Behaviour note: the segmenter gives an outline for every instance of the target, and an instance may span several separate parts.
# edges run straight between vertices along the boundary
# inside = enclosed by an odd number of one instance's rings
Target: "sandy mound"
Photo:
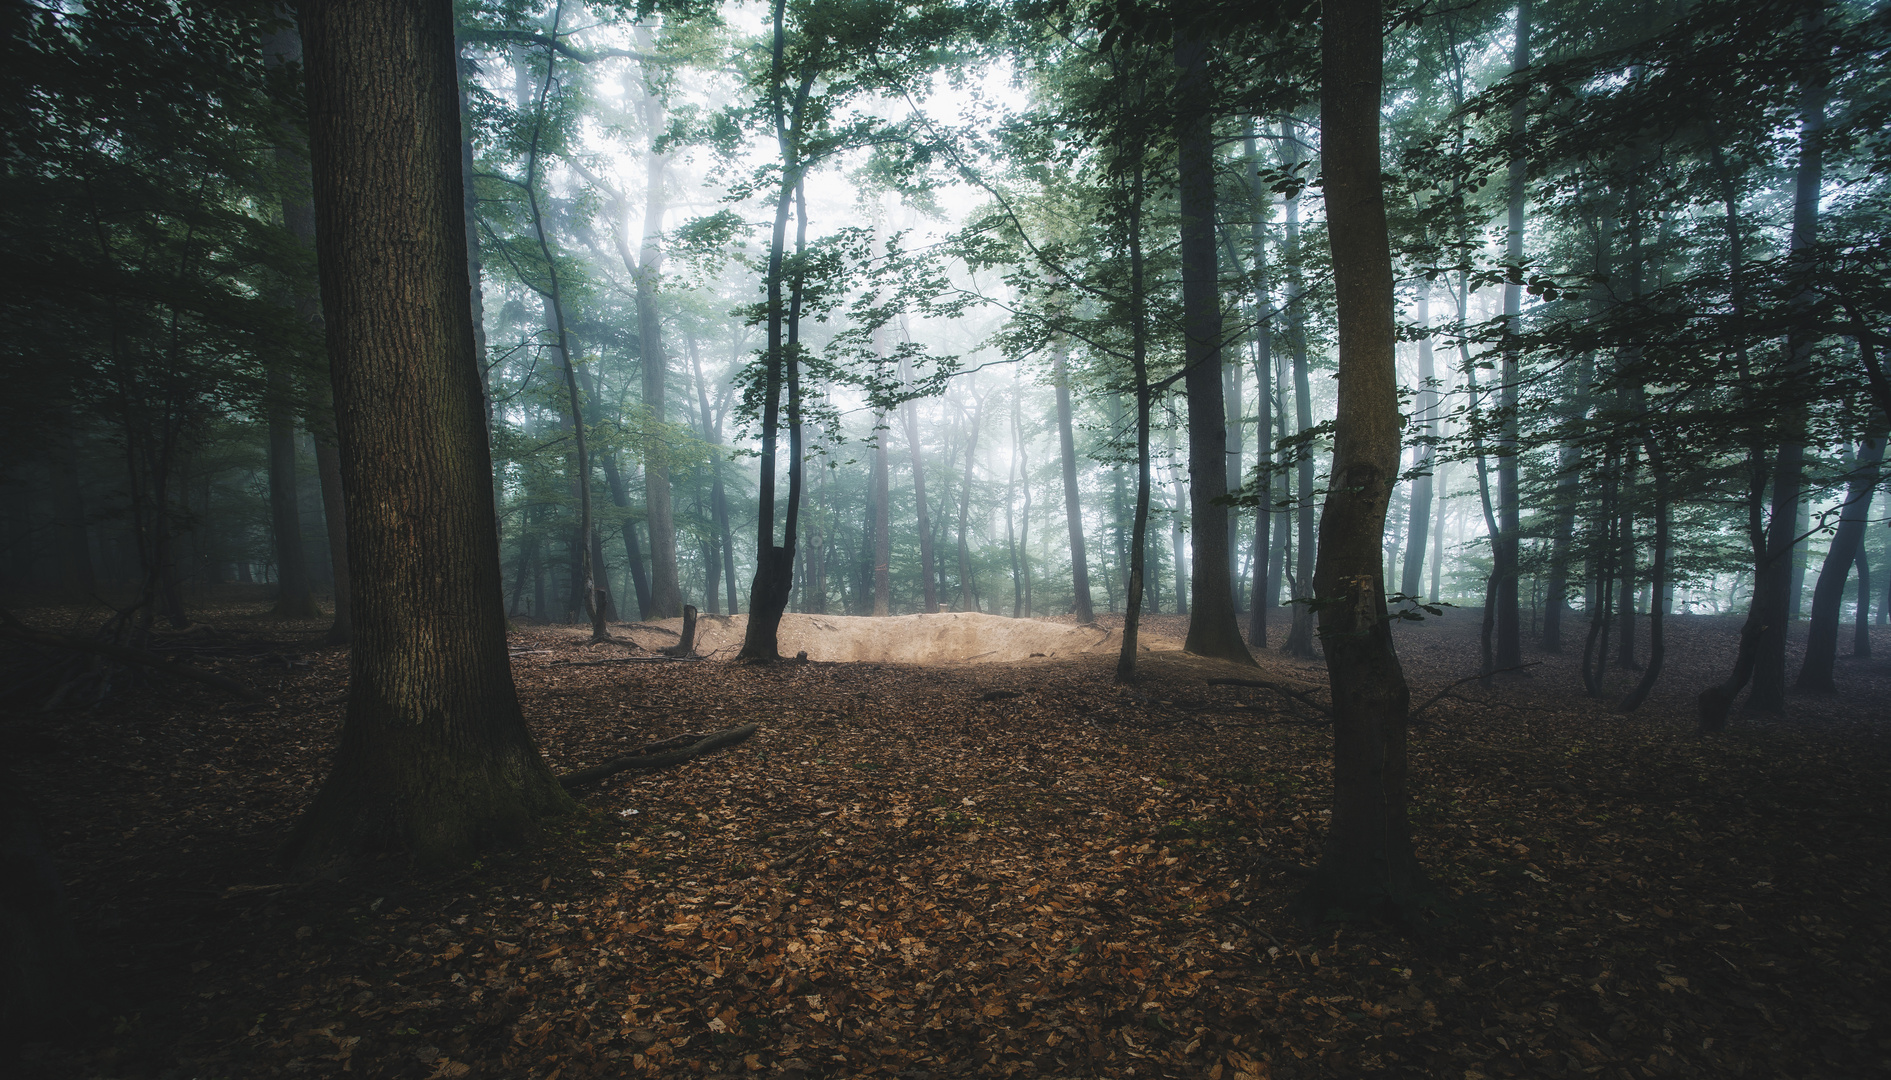
[[[782,617],[779,640],[781,654],[789,657],[805,649],[811,661],[933,664],[1012,662],[1035,658],[1058,659],[1094,653],[1114,653],[1121,647],[1121,632],[1092,625],[1082,626],[977,613],[947,613],[876,618],[788,613]],[[748,616],[703,616],[698,620],[696,652],[706,657],[730,660],[740,650]],[[649,649],[675,645],[683,620],[674,620],[635,624],[620,632]],[[1146,651],[1180,650],[1181,641],[1145,631],[1139,641]]]

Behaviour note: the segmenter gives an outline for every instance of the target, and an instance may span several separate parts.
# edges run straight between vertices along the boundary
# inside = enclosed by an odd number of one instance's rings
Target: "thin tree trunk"
[[[912,469],[916,508],[916,527],[920,552],[920,574],[923,591],[923,613],[938,613],[938,592],[936,584],[933,537],[925,493],[924,462],[919,433],[915,404],[909,401],[900,410],[908,443]]]
[[[965,445],[965,460],[957,532],[957,546],[960,598],[960,611],[978,611],[974,594],[967,536],[972,485],[976,461],[976,448],[982,417],[984,397],[975,397]]]
[[[1255,514],[1253,580],[1250,587],[1249,646],[1255,649],[1268,647],[1268,613],[1277,601],[1274,573],[1270,570],[1274,510],[1273,375],[1271,295],[1267,276],[1266,217],[1271,217],[1271,195],[1261,184],[1258,146],[1253,122],[1249,120],[1244,135],[1244,148],[1248,164],[1247,181],[1253,212],[1249,238],[1253,252],[1256,400],[1257,409],[1256,450],[1259,463],[1256,486],[1258,498]]]
[[[1503,294],[1505,325],[1499,386],[1500,432],[1495,449],[1497,461],[1497,531],[1493,536],[1493,551],[1496,609],[1495,666],[1510,669],[1522,664],[1522,630],[1519,590],[1520,497],[1518,466],[1520,435],[1518,410],[1520,378],[1519,355],[1520,313],[1527,169],[1520,147],[1526,119],[1526,102],[1520,96],[1511,108],[1510,137],[1518,145],[1508,165],[1508,202],[1507,259],[1512,269]],[[1513,76],[1530,67],[1530,0],[1518,0],[1512,61]]]
[[[1853,654],[1854,659],[1865,659],[1871,657],[1871,649],[1869,617],[1872,597],[1869,556],[1865,546],[1861,539],[1856,558],[1858,582],[1855,603]]]
[[[1415,422],[1423,425],[1424,441],[1418,449],[1411,489],[1409,520],[1403,561],[1400,593],[1413,597],[1421,595],[1421,581],[1427,547],[1427,535],[1432,505],[1433,472],[1436,465],[1439,399],[1434,385],[1435,377],[1432,338],[1428,331],[1418,342],[1418,372],[1420,385],[1417,394]],[[1417,320],[1419,325],[1430,331],[1430,284],[1425,282],[1418,285]]]
[[[1315,508],[1311,497],[1315,473],[1311,446],[1303,444],[1298,447],[1295,492],[1297,522],[1292,622],[1283,651],[1302,659],[1314,659],[1314,615],[1311,605],[1315,556]],[[1298,248],[1300,232],[1299,211],[1300,198],[1298,193],[1286,200],[1286,245],[1288,249],[1288,275],[1285,298],[1295,398],[1295,423],[1302,436],[1313,428],[1305,322],[1302,258]],[[1286,120],[1282,126],[1285,163],[1290,166],[1297,164],[1300,158],[1294,122]]]
[[[1151,422],[1152,400],[1147,367],[1147,310],[1145,286],[1145,261],[1141,233],[1145,178],[1141,146],[1134,150],[1127,213],[1127,244],[1130,261],[1131,353],[1136,403],[1137,477],[1133,524],[1131,530],[1124,627],[1114,679],[1117,684],[1127,684],[1135,680],[1146,551],[1146,536],[1151,497]]]
[[[1067,343],[1060,337],[1053,345],[1053,366],[1063,486],[1072,570],[1073,612],[1081,624],[1095,622],[1086,555],[1078,481],[1069,380]]]
[[[1666,604],[1663,600],[1669,580],[1668,566],[1670,555],[1670,482],[1664,454],[1651,432],[1645,441],[1654,488],[1654,531],[1649,572],[1652,598],[1649,615],[1649,658],[1640,681],[1618,705],[1617,712],[1630,713],[1641,707],[1659,679],[1665,660],[1665,628]]]

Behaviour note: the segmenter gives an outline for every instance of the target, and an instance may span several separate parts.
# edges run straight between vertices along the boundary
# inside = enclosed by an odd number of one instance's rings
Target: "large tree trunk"
[[[301,6],[322,287],[345,490],[356,638],[350,657],[350,695],[333,769],[283,852],[292,863],[309,868],[367,852],[402,851],[428,863],[462,860],[487,843],[521,837],[544,815],[566,811],[572,803],[536,751],[519,707],[509,666],[480,378],[474,362],[464,243],[452,8],[445,0],[311,0]]]
[[[1844,586],[1853,564],[1859,562],[1871,503],[1885,450],[1886,429],[1883,418],[1879,418],[1860,446],[1854,468],[1847,485],[1845,503],[1815,587],[1806,651],[1796,683],[1797,690],[1833,694],[1837,689],[1834,678]]]
[[[1310,604],[1315,555],[1315,509],[1311,496],[1315,474],[1311,445],[1303,444],[1299,448],[1295,480],[1296,550],[1291,595],[1294,602],[1288,638],[1281,648],[1290,655],[1304,659],[1314,658],[1314,615]],[[1289,268],[1285,299],[1295,399],[1295,420],[1297,431],[1303,435],[1313,427],[1306,334],[1304,286],[1298,247],[1300,234],[1299,211],[1300,198],[1297,193],[1286,201],[1286,243],[1289,250]],[[1300,161],[1293,121],[1286,121],[1282,127],[1285,162],[1290,166]]]
[[[1296,902],[1308,917],[1334,910],[1407,918],[1426,889],[1411,842],[1407,810],[1407,686],[1393,644],[1384,591],[1382,534],[1401,453],[1392,272],[1383,196],[1379,133],[1382,62],[1381,0],[1326,0],[1322,22],[1321,149],[1338,321],[1338,391],[1332,481],[1323,507],[1315,591],[1333,701],[1334,803],[1328,836],[1312,881]]]
[[[1095,621],[1086,555],[1078,481],[1068,369],[1068,345],[1061,337],[1053,345],[1055,391],[1061,465],[1072,572],[1073,612],[1081,624]]]
[[[1527,168],[1520,148],[1514,151],[1508,167],[1507,261],[1512,268],[1503,293],[1505,328],[1500,372],[1499,405],[1502,420],[1497,445],[1497,534],[1492,537],[1496,606],[1494,663],[1498,669],[1513,668],[1522,664],[1522,629],[1519,590],[1520,497],[1518,459],[1520,436],[1518,411],[1520,382],[1519,355],[1520,312]],[[1530,67],[1530,0],[1518,0],[1512,61],[1512,75]],[[1519,144],[1524,136],[1527,103],[1521,97],[1511,106],[1510,137]]]
[[[1228,452],[1221,347],[1223,325],[1219,289],[1211,90],[1207,72],[1209,27],[1199,22],[1176,30],[1173,59],[1178,71],[1176,94],[1179,107],[1176,127],[1186,395],[1188,404],[1189,512],[1191,541],[1189,622],[1184,651],[1251,665],[1254,661],[1242,638],[1235,611],[1228,507],[1221,501],[1228,491]]]

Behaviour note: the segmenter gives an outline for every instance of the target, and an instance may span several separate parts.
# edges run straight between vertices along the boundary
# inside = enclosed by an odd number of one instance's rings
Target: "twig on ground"
[[[1469,682],[1481,680],[1491,675],[1521,670],[1540,665],[1543,661],[1535,661],[1465,677],[1451,683],[1416,708],[1409,711],[1407,717],[1408,723],[1417,723],[1417,717],[1430,707],[1446,697],[1459,686]]]
[[[1333,714],[1331,707],[1313,698],[1308,692],[1299,690],[1283,684],[1264,680],[1223,678],[1213,678],[1206,680],[1209,686],[1234,686],[1267,689],[1298,700],[1331,718]]]
[[[765,869],[772,871],[777,871],[787,867],[807,856],[820,843],[818,838],[803,847],[788,855],[765,864]]]

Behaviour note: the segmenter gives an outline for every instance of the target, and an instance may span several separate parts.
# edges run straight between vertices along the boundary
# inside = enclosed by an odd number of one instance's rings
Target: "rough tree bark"
[[[1321,149],[1338,326],[1338,394],[1332,479],[1323,509],[1314,589],[1333,702],[1334,801],[1329,833],[1311,882],[1295,902],[1309,918],[1335,909],[1406,919],[1426,888],[1412,845],[1407,812],[1407,720],[1409,692],[1393,643],[1384,592],[1382,534],[1401,453],[1391,258],[1383,194],[1379,131],[1383,56],[1381,0],[1325,0],[1321,31]]]
[[[426,863],[459,861],[484,845],[527,835],[539,817],[566,811],[572,804],[534,747],[518,703],[508,661],[480,376],[475,366],[460,201],[459,123],[451,4],[444,0],[311,0],[301,5],[322,292],[346,497],[356,638],[350,657],[350,695],[333,769],[283,852],[291,864],[313,868],[361,854],[400,851]]]

